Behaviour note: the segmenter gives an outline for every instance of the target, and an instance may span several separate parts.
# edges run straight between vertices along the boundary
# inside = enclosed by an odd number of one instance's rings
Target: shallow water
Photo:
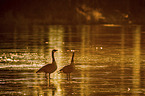
[[[16,27],[11,30],[3,30],[0,34],[2,37],[0,41],[1,42],[0,51],[0,95],[10,95],[17,96],[15,95],[28,96],[141,96],[145,95],[145,85],[144,81],[145,65],[145,39],[145,26],[134,25],[130,26],[124,25],[125,26],[119,25],[81,25],[73,26],[69,25],[65,26],[59,25],[33,25],[29,26]],[[51,80],[46,79],[44,73],[36,74],[36,71],[47,63],[51,63],[51,53],[52,49],[58,49],[59,51],[55,53],[55,56],[58,68],[57,71],[51,74]],[[58,70],[59,70],[64,66],[70,64],[72,54],[71,50],[75,50],[75,64],[76,70],[71,75],[71,80],[66,80],[66,74],[58,74]]]

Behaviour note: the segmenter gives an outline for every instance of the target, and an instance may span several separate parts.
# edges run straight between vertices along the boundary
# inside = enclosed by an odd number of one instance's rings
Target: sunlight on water
[[[145,41],[143,40],[144,36],[144,27],[137,25],[130,26],[114,25],[79,25],[75,26],[51,25],[34,25],[30,26],[24,26],[21,28],[16,28],[12,30],[13,36],[13,40],[9,43],[4,46],[0,49],[0,95],[11,95],[15,96],[19,95],[30,96],[87,96],[137,96],[142,96],[145,94],[144,71],[145,61],[144,48]],[[52,62],[51,50],[55,49],[59,50],[55,54],[56,63],[58,68],[55,72],[51,74],[51,78],[50,81],[46,78],[44,73],[35,73],[38,69],[47,64]],[[65,66],[70,64],[72,56],[72,52],[75,52],[74,58],[75,64],[75,71],[71,75],[71,80],[66,80],[67,76],[63,73],[58,74],[58,71]],[[3,44],[10,41],[3,41]]]
[[[137,26],[137,27],[134,33],[134,58],[133,73],[133,93],[137,96],[138,95],[139,96],[139,93],[141,93],[140,86],[140,44],[141,40],[140,42],[141,38],[140,33],[141,29],[140,31],[140,26]]]

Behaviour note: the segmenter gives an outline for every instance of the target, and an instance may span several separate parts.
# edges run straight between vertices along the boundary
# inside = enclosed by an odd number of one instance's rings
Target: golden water
[[[73,26],[69,25],[65,26],[61,25],[33,25],[29,26],[16,27],[8,32],[4,32],[0,34],[7,37],[2,38],[1,39],[1,43],[0,56],[0,95],[10,95],[17,96],[15,95],[28,96],[141,96],[145,95],[145,87],[144,82],[145,66],[145,37],[144,26],[135,25],[129,26],[117,25],[113,26],[107,25],[81,25]],[[51,63],[51,53],[52,49],[56,49],[59,51],[55,53],[55,56],[58,67],[57,71],[51,74],[51,80],[46,79],[44,73],[36,74],[36,71],[47,63]],[[64,66],[69,64],[71,60],[72,55],[71,50],[75,50],[75,64],[76,70],[71,75],[71,80],[66,80],[66,74],[58,74],[58,70]]]

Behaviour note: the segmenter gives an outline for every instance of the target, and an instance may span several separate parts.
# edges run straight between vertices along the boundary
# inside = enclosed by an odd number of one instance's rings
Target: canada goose
[[[45,72],[46,79],[47,77],[47,73],[49,73],[49,80],[50,78],[50,74],[54,72],[55,70],[56,72],[57,67],[56,62],[54,57],[54,53],[59,50],[54,50],[56,49],[52,50],[52,63],[50,64],[48,64],[39,69],[36,73],[43,72]]]
[[[67,80],[71,79],[70,78],[70,73],[74,71],[75,70],[74,59],[74,51],[73,53],[71,63],[71,64],[63,67],[59,72],[62,72],[67,74]]]

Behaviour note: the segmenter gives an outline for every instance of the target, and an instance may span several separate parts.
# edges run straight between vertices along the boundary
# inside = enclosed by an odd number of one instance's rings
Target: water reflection
[[[121,63],[121,74],[120,74],[121,75],[120,78],[121,78],[121,96],[123,96],[124,91],[126,90],[124,81],[125,82],[125,78],[124,77],[125,76],[125,70],[124,69],[125,69],[125,62],[124,61],[125,60],[125,50],[124,49],[125,49],[125,27],[122,27],[122,33],[121,33],[121,62],[120,63]],[[130,91],[129,89],[128,91]],[[129,88],[130,89],[130,88]]]
[[[38,85],[37,85],[36,89],[37,90],[35,94],[36,94],[36,96],[50,96],[51,95],[51,96],[57,96],[55,95],[57,89],[56,89],[56,85],[54,84],[54,82],[50,82],[50,80],[49,79],[45,79],[45,80],[39,80],[37,82]],[[35,95],[34,95],[35,96]]]
[[[21,28],[15,28],[12,31],[13,34],[11,43],[6,43],[10,41],[3,41],[4,46],[1,47],[0,52],[0,83],[1,91],[0,95],[13,95],[50,96],[69,96],[73,95],[84,96],[97,96],[95,95],[104,96],[108,96],[112,95],[121,96],[129,96],[127,95],[138,96],[145,94],[143,82],[144,80],[143,76],[144,64],[144,59],[145,57],[143,53],[145,41],[143,40],[144,36],[143,29],[144,31],[144,26],[118,26],[88,25],[67,26],[57,25],[33,25],[31,26],[24,26]],[[55,55],[58,67],[57,71],[52,73],[50,82],[43,73],[38,75],[35,73],[38,69],[46,64],[51,62],[51,49],[55,49],[59,50]],[[76,50],[75,61],[76,70],[71,76],[72,79],[68,81],[66,79],[66,74],[59,74],[56,72],[59,70],[64,66],[70,64],[72,54],[69,50]]]
[[[132,91],[134,95],[139,96],[140,92],[141,94],[140,85],[140,51],[141,49],[140,48],[141,44],[140,46],[141,42],[141,26],[136,26],[136,28],[134,32],[134,57],[133,72],[133,91]]]

